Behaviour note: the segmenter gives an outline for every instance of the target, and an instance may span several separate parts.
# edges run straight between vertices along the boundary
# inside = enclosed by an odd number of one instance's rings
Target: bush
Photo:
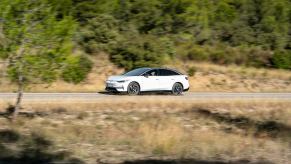
[[[272,52],[267,50],[264,50],[260,48],[256,47],[251,47],[253,48],[249,48],[246,50],[246,54],[241,53],[241,56],[245,55],[247,56],[247,60],[245,64],[246,66],[259,67],[270,67],[271,65],[270,61],[272,54]]]
[[[217,49],[213,51],[212,51],[210,55],[210,60],[215,63],[220,64],[228,64],[232,63],[231,61],[233,60],[233,56],[229,55],[231,54],[226,54],[226,52],[222,50],[218,49]]]
[[[180,46],[177,48],[178,52],[178,53],[182,59],[186,60],[203,61],[209,61],[218,64],[226,64],[224,65],[233,64],[256,67],[269,67],[272,65],[270,61],[272,56],[272,51],[268,50],[263,50],[262,48],[256,47],[233,47],[222,44],[218,44],[211,46],[207,45],[201,46],[192,44],[192,45],[188,43],[188,44],[177,45]]]
[[[187,55],[190,60],[203,61],[205,61],[209,59],[209,53],[206,51],[208,50],[202,47],[194,46],[196,47],[193,47],[189,50],[188,55]]]
[[[93,18],[88,21],[88,22],[85,26],[81,27],[79,37],[79,43],[84,49],[87,53],[91,53],[103,51],[107,51],[113,46],[116,44],[120,37],[118,30],[118,21],[111,16],[109,15],[98,15],[98,17]]]
[[[187,72],[189,76],[194,76],[197,71],[196,67],[193,67],[193,66],[189,68]]]
[[[287,69],[291,69],[291,51],[279,51],[275,52],[275,53],[271,59],[272,63],[275,68]]]
[[[75,83],[79,83],[85,79],[87,74],[91,71],[93,63],[87,57],[83,56],[71,56],[66,59],[68,64],[65,68],[62,73],[62,76],[65,81]]]
[[[148,36],[137,36],[133,38],[126,38],[126,40],[121,42],[115,47],[111,53],[111,60],[116,64],[121,67],[123,67],[128,70],[140,67],[150,67],[159,66],[163,64],[169,58],[171,58],[174,52],[173,51],[171,44],[164,39],[160,39],[156,37]]]

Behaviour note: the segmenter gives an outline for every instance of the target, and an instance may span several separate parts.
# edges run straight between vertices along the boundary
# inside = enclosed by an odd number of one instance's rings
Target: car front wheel
[[[129,95],[138,95],[140,92],[140,88],[139,84],[135,82],[132,82],[128,85],[127,92]]]
[[[178,83],[175,83],[172,88],[172,94],[175,95],[181,95],[183,91],[183,87],[182,84]]]

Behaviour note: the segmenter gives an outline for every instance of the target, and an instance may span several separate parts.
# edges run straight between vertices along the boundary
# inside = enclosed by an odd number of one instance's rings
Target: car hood
[[[125,80],[129,79],[128,76],[124,76],[120,75],[121,76],[111,76],[106,80],[114,81]]]

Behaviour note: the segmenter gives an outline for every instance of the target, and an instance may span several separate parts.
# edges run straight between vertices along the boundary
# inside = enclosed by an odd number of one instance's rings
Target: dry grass
[[[183,71],[185,74],[189,68],[194,67],[196,70],[195,75],[189,79],[190,81],[191,91],[213,91],[236,92],[291,92],[291,75],[290,71],[284,70],[273,69],[257,68],[244,67],[232,65],[228,66],[224,66],[207,63],[188,62],[184,63],[180,62],[175,62],[174,64],[170,64],[169,67],[173,67]]]
[[[93,101],[79,100],[69,99],[45,101],[24,101],[23,104],[24,111],[37,112],[41,112],[62,111],[66,112],[99,111],[103,111],[105,110],[123,112],[129,112],[137,109],[140,112],[173,112],[190,111],[193,109],[201,109],[205,108],[214,110],[212,112],[229,113],[233,115],[239,115],[243,114],[254,119],[266,119],[270,118],[276,120],[279,116],[279,120],[284,120],[291,124],[289,117],[291,109],[291,100],[271,99],[201,99],[192,99],[190,100],[181,98],[177,101],[179,97],[171,96],[133,96],[135,97],[127,96],[117,96],[115,97],[105,97],[99,100]],[[0,100],[0,111],[4,111],[9,106],[15,102],[11,101]]]
[[[291,102],[274,100],[268,101],[258,100],[238,101],[216,100],[199,102],[195,101],[185,104],[185,102],[174,102],[170,99],[147,98],[137,104],[135,98],[125,97],[120,100],[112,101],[106,100],[92,103],[84,102],[48,102],[40,104],[28,102],[24,104],[23,110],[32,114],[29,118],[22,113],[18,120],[13,124],[0,116],[1,129],[12,129],[22,134],[38,134],[52,141],[56,150],[68,150],[75,156],[89,163],[94,163],[98,159],[112,163],[133,159],[153,157],[158,158],[191,158],[210,161],[219,159],[225,161],[241,159],[247,159],[253,161],[260,161],[265,160],[280,164],[287,164],[291,159],[291,140],[288,130],[291,126]],[[275,126],[269,131],[260,128],[261,124],[271,121],[284,126]],[[239,119],[249,121],[238,122]],[[4,105],[0,108],[4,111]]]
[[[167,67],[175,68],[187,74],[188,69],[192,67],[196,69],[195,75],[189,79],[190,81],[190,91],[200,92],[204,91],[211,92],[209,91],[240,92],[291,92],[291,71],[274,69],[254,68],[250,68],[232,65],[228,66],[224,66],[207,63],[188,62],[174,61],[173,64],[164,65]],[[26,89],[27,91],[34,92],[95,92],[104,90],[105,81],[108,76],[121,74],[124,70],[118,68],[110,62],[106,54],[99,54],[97,57],[92,59],[95,63],[92,71],[86,80],[80,84],[76,85],[70,84],[60,81],[54,83],[50,85],[33,85]],[[0,85],[0,92],[7,92],[16,91],[16,86],[8,82],[7,79],[2,79]]]
[[[175,120],[167,119],[164,118],[164,120],[153,120],[142,123],[138,126],[136,133],[137,140],[138,140],[136,145],[142,145],[137,149],[140,151],[144,151],[155,154],[164,155],[174,155],[182,157],[185,156],[187,149],[189,149],[189,137],[190,137],[180,125],[179,127],[179,122]]]
[[[135,135],[135,137],[138,141],[134,145],[138,147],[139,151],[146,152],[157,155],[167,155],[174,156],[178,158],[198,158],[206,160],[213,159],[211,160],[218,159],[230,160],[239,159],[248,159],[252,161],[262,160],[260,158],[267,160],[275,161],[279,163],[288,163],[290,159],[290,148],[284,146],[284,143],[276,142],[264,139],[257,139],[251,136],[245,136],[223,132],[216,129],[208,129],[203,127],[192,130],[187,129],[175,121],[166,120],[158,122],[158,125],[148,123],[140,125],[138,130]],[[278,154],[278,152],[284,152],[278,156],[274,156],[274,153]]]

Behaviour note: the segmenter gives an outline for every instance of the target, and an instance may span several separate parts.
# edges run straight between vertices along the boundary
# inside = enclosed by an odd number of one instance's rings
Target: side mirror
[[[147,74],[142,75],[147,78],[150,76]]]

